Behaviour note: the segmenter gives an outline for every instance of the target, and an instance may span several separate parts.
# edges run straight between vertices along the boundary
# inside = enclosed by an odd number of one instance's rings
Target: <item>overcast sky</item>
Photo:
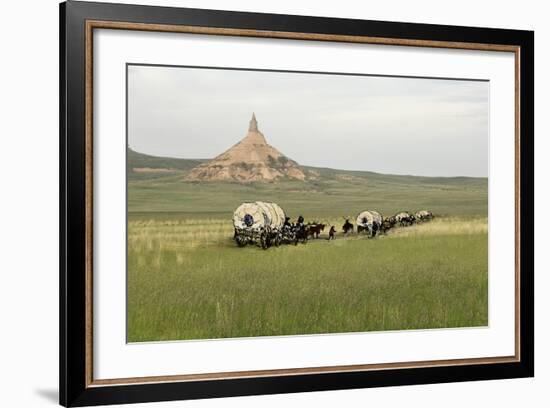
[[[384,173],[435,176],[488,176],[489,82],[452,80],[270,72],[173,67],[128,66],[128,143],[133,150],[152,155],[186,158],[212,158],[226,150],[246,135],[251,114],[255,111],[260,130],[270,144],[292,159],[303,165],[354,170],[366,170]]]

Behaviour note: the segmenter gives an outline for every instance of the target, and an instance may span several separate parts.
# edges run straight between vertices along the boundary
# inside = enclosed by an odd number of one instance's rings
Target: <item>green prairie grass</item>
[[[263,250],[253,246],[239,248],[233,243],[230,217],[223,218],[187,216],[181,214],[141,215],[130,216],[128,228],[128,338],[130,342],[374,331],[484,326],[488,324],[487,221],[486,216],[438,218],[434,221],[406,228],[396,228],[387,235],[372,239],[355,235],[343,237],[340,233],[335,241],[326,241],[328,227],[320,239],[298,246],[289,245]],[[343,220],[338,216],[328,216],[321,220],[340,228]]]

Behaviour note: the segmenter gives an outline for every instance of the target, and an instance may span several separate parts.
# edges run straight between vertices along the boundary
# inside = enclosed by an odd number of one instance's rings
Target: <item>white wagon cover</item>
[[[242,229],[246,228],[257,229],[268,226],[272,228],[280,228],[283,226],[285,219],[285,214],[281,207],[274,203],[270,203],[258,201],[256,202],[242,204],[234,211],[233,220],[234,227]],[[252,217],[252,225],[246,225],[245,218],[247,215]]]
[[[372,225],[375,222],[380,225],[382,224],[382,217],[380,213],[376,211],[368,210],[369,211],[364,211],[360,213],[357,217],[356,222],[357,225],[362,226]],[[366,218],[366,224],[364,221]]]

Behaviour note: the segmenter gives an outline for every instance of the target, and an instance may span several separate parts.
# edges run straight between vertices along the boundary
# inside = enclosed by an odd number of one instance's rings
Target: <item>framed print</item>
[[[525,31],[67,1],[60,6],[60,203],[60,404],[78,406],[523,377],[534,376],[533,263],[533,155],[534,33]]]

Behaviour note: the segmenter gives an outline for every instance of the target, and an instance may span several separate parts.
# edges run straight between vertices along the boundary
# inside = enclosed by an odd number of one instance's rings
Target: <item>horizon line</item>
[[[330,167],[311,165],[296,163],[301,167],[321,169],[337,171],[354,172],[363,172],[372,173],[380,175],[391,176],[409,177],[432,178],[459,178],[488,179],[490,176],[477,176],[455,175],[451,176],[433,175],[432,176],[412,174],[388,173],[384,173],[379,171],[359,169],[342,169]],[[131,150],[136,153],[152,157],[163,159],[185,160],[208,161],[215,159],[213,158],[193,158],[185,157],[163,156],[158,155],[154,154],[146,153],[136,150],[127,144],[127,148]]]

